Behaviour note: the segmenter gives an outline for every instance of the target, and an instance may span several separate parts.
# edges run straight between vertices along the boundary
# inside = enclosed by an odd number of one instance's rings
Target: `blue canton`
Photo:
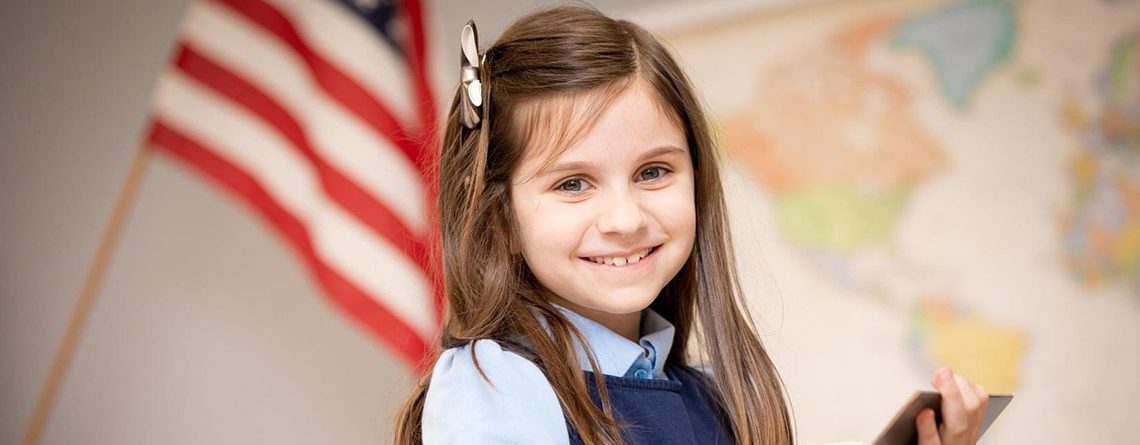
[[[404,33],[403,21],[399,19],[401,4],[395,0],[336,0],[343,5],[369,23],[380,34],[384,41],[397,53],[403,55],[404,51],[403,47]]]

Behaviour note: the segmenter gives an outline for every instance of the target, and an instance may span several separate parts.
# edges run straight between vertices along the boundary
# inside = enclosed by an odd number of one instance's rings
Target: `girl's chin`
[[[640,295],[623,296],[621,295],[612,295],[604,300],[598,301],[582,302],[585,304],[573,304],[571,309],[587,311],[606,316],[620,316],[633,314],[637,314],[649,306],[654,301],[656,293],[653,293],[651,297]]]

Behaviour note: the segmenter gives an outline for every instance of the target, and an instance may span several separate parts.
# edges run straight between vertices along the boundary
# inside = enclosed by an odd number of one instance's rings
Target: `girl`
[[[464,28],[460,85],[447,120],[439,166],[439,202],[447,312],[439,358],[397,415],[397,444],[515,443],[536,444],[791,444],[795,436],[780,378],[749,319],[737,277],[716,152],[709,126],[688,79],[660,42],[636,24],[614,20],[586,7],[572,6],[539,12],[516,21],[486,52],[479,51],[473,23]],[[944,398],[942,431],[935,428],[932,412],[919,417],[925,444],[973,443],[985,405],[984,392],[959,377],[942,375],[935,381]],[[704,373],[689,367],[702,362]]]

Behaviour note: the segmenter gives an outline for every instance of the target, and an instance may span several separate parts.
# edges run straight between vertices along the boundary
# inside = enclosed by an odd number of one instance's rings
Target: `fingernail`
[[[943,386],[948,383],[953,381],[953,375],[951,369],[943,369],[938,375],[938,380],[939,386]]]

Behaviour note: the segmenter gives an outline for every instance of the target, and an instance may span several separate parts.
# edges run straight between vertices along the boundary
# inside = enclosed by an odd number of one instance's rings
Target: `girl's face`
[[[685,134],[657,102],[651,89],[638,80],[618,97],[583,138],[549,163],[546,154],[529,150],[511,177],[511,200],[517,224],[521,253],[539,282],[556,295],[556,302],[619,333],[640,319],[640,311],[648,306],[685,263],[695,243],[694,174]]]

